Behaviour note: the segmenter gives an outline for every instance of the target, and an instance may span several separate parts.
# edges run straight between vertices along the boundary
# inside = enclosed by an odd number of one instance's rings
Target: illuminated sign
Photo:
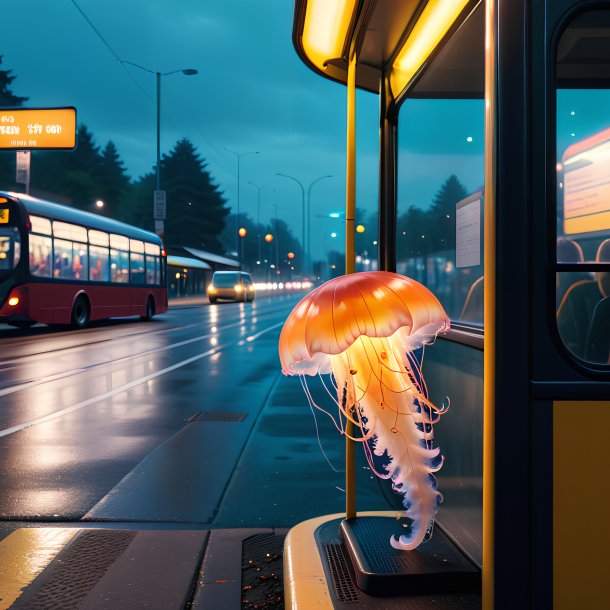
[[[76,108],[22,109],[0,109],[0,149],[15,149],[19,150],[38,149],[73,149],[76,145]]]
[[[0,209],[0,224],[8,224],[9,222],[9,210],[5,208],[6,209]]]
[[[610,129],[607,129],[569,147],[562,157],[563,175],[564,215],[564,234],[576,234],[610,230]]]

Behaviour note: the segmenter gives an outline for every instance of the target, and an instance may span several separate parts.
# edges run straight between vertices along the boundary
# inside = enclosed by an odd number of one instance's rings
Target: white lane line
[[[210,333],[176,343],[156,348],[110,360],[95,363],[82,367],[31,380],[26,380],[13,386],[0,389],[0,396],[2,396],[10,394],[64,378],[79,374],[104,366],[173,349],[212,337],[215,333]],[[222,330],[227,330],[242,325],[242,322],[238,322],[222,327]]]
[[[213,337],[215,333],[209,333],[176,343],[167,345],[105,361],[94,363],[81,367],[39,378],[26,380],[10,386],[0,389],[0,397],[11,394],[65,378],[84,373],[97,368],[169,350]],[[219,328],[221,332],[229,329],[244,325],[246,321],[242,320]],[[258,337],[260,333],[252,337],[248,337],[246,341],[251,341]],[[243,345],[244,341],[239,341],[237,345]],[[284,323],[280,322],[272,328],[274,328]],[[264,318],[267,314],[259,314]]]
[[[224,349],[237,345],[237,342],[213,348],[202,353],[150,374],[123,385],[115,389],[65,408],[53,413],[0,431],[0,438],[52,420],[60,417],[127,391],[142,384],[171,372],[177,369],[214,354]],[[258,333],[259,337],[277,328],[280,324],[276,324]]]
[[[284,322],[282,321],[273,326],[258,333],[254,335],[248,336],[246,339],[247,342],[251,342],[255,340],[263,334],[264,334],[270,330],[278,327],[284,324]]]
[[[140,331],[102,339],[94,340],[84,344],[78,344],[21,356],[8,360],[0,361],[0,368],[7,365],[27,363],[31,361],[40,360],[50,357],[54,357],[59,351],[63,354],[75,351],[86,349],[90,346],[101,343],[131,340],[135,337],[143,335],[147,337],[163,333],[182,331],[197,326],[209,324],[212,322],[208,319],[182,326],[176,326],[156,330]],[[48,338],[51,339],[58,339],[72,337],[81,337],[89,334],[93,335],[103,331],[107,331],[120,330],[120,327],[107,327],[90,330],[76,333],[67,331],[65,332],[39,336],[40,340]],[[265,311],[255,312],[258,317],[265,317],[279,312],[286,309],[286,305]],[[26,342],[15,342],[8,345],[26,345]],[[239,309],[239,316],[241,320],[243,310]],[[217,317],[217,314],[213,315],[211,311],[208,317]],[[228,317],[236,319],[237,315]],[[229,313],[238,313],[233,311]]]

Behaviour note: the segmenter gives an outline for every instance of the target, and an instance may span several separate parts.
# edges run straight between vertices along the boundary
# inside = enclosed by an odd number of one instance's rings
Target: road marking
[[[0,610],[7,610],[23,592],[26,587],[42,572],[73,537],[79,532],[81,528],[22,528],[16,530],[0,542]]]
[[[0,431],[0,438],[58,418],[62,416],[79,410],[85,407],[122,393],[166,374],[201,359],[212,355],[232,346],[237,346],[239,342],[234,342],[221,346],[215,347],[202,353],[140,378],[97,396],[88,399],[50,414]],[[265,329],[257,334],[257,338],[275,329],[284,322],[281,322]]]
[[[35,379],[25,380],[14,385],[0,389],[0,397],[11,394],[62,379],[80,374],[105,366],[136,358],[150,355],[156,353],[169,350],[213,337],[214,333],[208,333],[176,343],[155,348],[141,352],[106,361],[95,363],[74,369]],[[220,330],[226,330],[243,325],[244,321],[240,321],[224,326]],[[258,333],[252,337],[248,337],[247,341],[251,341],[257,338],[262,333]],[[284,323],[281,322],[271,328],[274,328]],[[244,345],[242,340],[238,345]],[[267,314],[260,314],[263,316]]]
[[[175,326],[167,328],[123,334],[119,336],[101,339],[82,344],[71,345],[46,351],[37,352],[33,354],[29,354],[0,362],[0,367],[8,365],[25,363],[30,361],[41,360],[50,357],[54,357],[59,352],[68,353],[66,352],[82,350],[92,345],[113,341],[118,341],[131,340],[135,337],[142,335],[151,336],[159,334],[185,330],[192,327],[201,326],[210,323],[209,319],[182,326]],[[32,336],[26,338],[58,338],[81,337],[88,334],[96,334],[101,331],[105,331],[120,330],[121,326],[99,328],[77,332],[69,331],[57,333]],[[265,311],[256,312],[256,316],[263,317],[274,314],[286,309],[286,305]],[[16,346],[27,345],[28,342],[22,341],[7,344]],[[241,308],[238,313],[241,320]],[[230,318],[237,318],[237,315]],[[212,317],[212,311],[209,316]]]

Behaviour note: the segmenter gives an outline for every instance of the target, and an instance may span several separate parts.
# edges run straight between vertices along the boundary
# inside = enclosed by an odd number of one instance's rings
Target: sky
[[[257,189],[249,183],[267,187],[261,191],[261,222],[269,222],[274,204],[298,237],[301,233],[301,193],[297,184],[276,174],[285,173],[301,181],[305,187],[321,176],[332,175],[313,186],[311,198],[314,256],[321,256],[323,240],[314,236],[335,231],[342,235],[341,221],[324,218],[329,212],[345,208],[345,88],[313,73],[300,61],[292,45],[293,1],[287,0],[75,0],[20,0],[3,6],[4,20],[15,27],[4,27],[0,49],[4,68],[14,71],[13,92],[30,98],[26,106],[76,106],[78,119],[92,130],[99,146],[112,139],[133,179],[153,169],[156,152],[156,105],[155,76],[137,68],[120,64],[119,58],[161,73],[193,67],[199,75],[172,74],[162,78],[161,150],[166,154],[180,137],[188,137],[198,148],[214,181],[219,185],[233,210],[237,207],[237,159],[226,148],[240,153],[259,152],[241,157],[239,207],[257,221]],[[403,106],[399,134],[399,212],[410,205],[427,207],[445,179],[455,172],[470,192],[476,190],[482,179],[483,102],[412,101]],[[378,96],[360,91],[357,98],[357,207],[371,213],[376,208],[378,184]],[[105,40],[105,44],[79,11],[79,6]],[[367,227],[372,239],[374,227]]]

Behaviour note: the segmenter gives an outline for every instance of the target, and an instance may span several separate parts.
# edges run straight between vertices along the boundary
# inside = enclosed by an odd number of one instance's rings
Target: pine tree
[[[167,217],[165,225],[165,240],[166,244],[197,247],[213,252],[223,252],[220,236],[224,228],[228,210],[225,206],[226,201],[206,170],[207,166],[200,156],[197,150],[188,139],[184,138],[178,141],[170,153],[162,157],[160,166],[161,174],[161,185],[167,194]]]
[[[10,70],[0,70],[0,107],[19,107],[30,98],[15,95],[11,90],[11,86],[16,77]],[[0,189],[5,190],[13,190],[22,187],[15,184],[15,151],[3,151],[0,155]],[[0,63],[1,65],[3,56],[0,56]]]
[[[455,239],[456,213],[456,204],[468,195],[466,188],[455,175],[451,175],[445,182],[435,196],[431,207],[429,211],[430,221],[430,227],[431,251],[438,251],[455,249],[456,245]]]
[[[125,215],[122,209],[123,200],[130,183],[124,164],[113,141],[108,141],[101,154],[99,165],[99,173],[100,191],[99,196],[104,203],[101,213],[112,218],[122,220]]]
[[[16,76],[12,75],[10,70],[0,70],[0,107],[19,107],[30,98],[15,95],[10,88],[13,81],[15,80]],[[0,56],[0,63],[1,65],[3,56]]]

